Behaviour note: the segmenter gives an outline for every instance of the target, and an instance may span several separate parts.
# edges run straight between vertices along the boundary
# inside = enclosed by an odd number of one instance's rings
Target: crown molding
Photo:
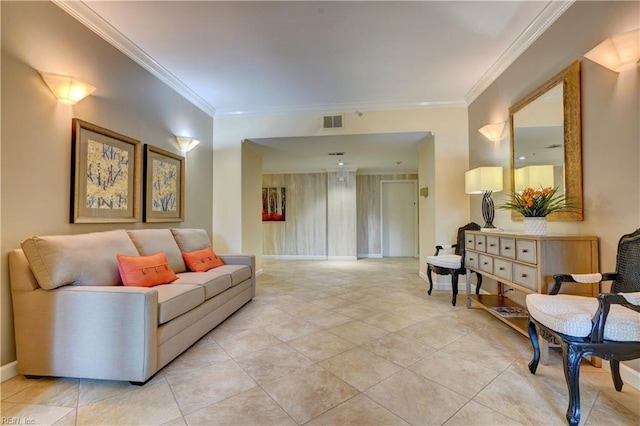
[[[538,14],[534,20],[493,64],[478,81],[465,96],[465,104],[469,105],[485,90],[536,40],[573,4],[575,0],[554,0],[548,2],[544,9]]]
[[[463,107],[468,106],[463,99],[457,100],[432,101],[418,102],[374,102],[352,103],[301,105],[282,107],[273,107],[250,109],[230,109],[218,108],[216,111],[216,117],[221,117],[275,115],[285,115],[307,113],[326,113],[333,112],[338,113],[388,110],[454,107]]]
[[[95,12],[86,4],[82,1],[52,0],[52,2],[109,43],[115,47],[174,90],[211,117],[216,113],[216,109],[208,103],[194,91],[165,68],[138,46],[121,33],[114,27]]]

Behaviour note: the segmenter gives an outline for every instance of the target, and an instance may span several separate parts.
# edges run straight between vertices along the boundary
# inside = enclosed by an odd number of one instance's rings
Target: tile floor
[[[1,407],[3,423],[74,425],[122,425],[145,424],[188,425],[564,425],[567,397],[560,356],[552,352],[550,365],[540,366],[535,377],[526,369],[531,353],[529,341],[480,309],[466,309],[462,293],[455,308],[450,305],[450,292],[436,291],[428,298],[425,283],[417,275],[418,261],[414,258],[360,260],[351,262],[265,260],[263,275],[258,278],[257,297],[158,373],[146,386],[137,387],[121,382],[69,379],[28,380],[18,376],[1,384]],[[584,364],[581,373],[582,425],[640,425],[640,393],[627,385],[620,394],[614,391],[608,372]]]

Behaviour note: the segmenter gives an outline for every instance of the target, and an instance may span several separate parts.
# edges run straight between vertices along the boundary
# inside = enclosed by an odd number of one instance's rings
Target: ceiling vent
[[[344,122],[344,114],[339,114],[337,115],[326,115],[322,117],[322,129],[342,129]]]

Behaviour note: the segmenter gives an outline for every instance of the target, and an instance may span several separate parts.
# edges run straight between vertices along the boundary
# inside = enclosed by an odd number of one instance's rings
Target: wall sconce
[[[626,65],[638,63],[640,59],[640,28],[638,29],[613,35],[599,44],[584,55],[587,58],[599,64],[616,72],[618,72]]]
[[[185,153],[190,151],[197,146],[200,142],[200,141],[194,138],[190,137],[176,136],[177,143],[180,151],[185,152]]]
[[[488,124],[482,127],[478,130],[483,136],[492,142],[496,143],[500,141],[502,137],[506,124],[506,122],[500,122],[502,123]]]
[[[42,78],[59,101],[65,104],[73,105],[92,93],[96,88],[89,84],[74,78],[74,77],[50,73],[40,72]]]
[[[494,205],[491,196],[492,192],[500,192],[503,188],[503,168],[498,166],[496,167],[479,167],[465,172],[465,192],[468,194],[483,194],[482,207],[482,211],[485,222],[483,228],[490,229],[495,229],[493,222],[495,212]]]

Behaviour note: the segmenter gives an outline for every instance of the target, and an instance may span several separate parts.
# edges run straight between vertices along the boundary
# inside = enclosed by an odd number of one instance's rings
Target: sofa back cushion
[[[115,231],[98,232],[74,235],[44,236],[40,237],[36,236],[31,237],[22,242],[21,246],[33,272],[41,288],[49,290],[68,284],[108,286],[121,284],[116,255],[121,254],[134,256],[138,255],[138,251],[125,230],[113,230]]]
[[[187,270],[183,259],[181,251],[170,229],[146,229],[142,230],[131,230],[127,231],[130,237],[137,249],[140,255],[147,256],[160,252],[164,253],[172,270],[176,273],[181,273]]]
[[[171,231],[179,247],[182,252],[190,252],[203,249],[211,246],[211,241],[205,229],[181,228],[172,228]]]

